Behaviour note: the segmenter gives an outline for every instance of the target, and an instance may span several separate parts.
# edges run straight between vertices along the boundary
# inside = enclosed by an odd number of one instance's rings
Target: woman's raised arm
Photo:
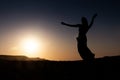
[[[96,19],[97,14],[97,13],[93,15],[91,22],[89,26],[89,29],[93,24],[95,17]]]

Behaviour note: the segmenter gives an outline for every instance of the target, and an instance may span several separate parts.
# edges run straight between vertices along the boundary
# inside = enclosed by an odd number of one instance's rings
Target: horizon
[[[53,59],[48,59],[37,57],[30,57],[23,55],[0,55],[0,60],[8,60],[13,61],[11,60],[22,61],[20,60],[25,61],[64,61],[62,62],[67,61],[86,61],[84,60],[78,60],[80,59],[76,60],[53,60],[55,59],[51,60]],[[115,55],[113,56],[106,56],[95,58],[95,60],[98,60],[105,59],[103,60],[108,59],[109,61],[110,58],[114,60],[119,59],[120,55]]]

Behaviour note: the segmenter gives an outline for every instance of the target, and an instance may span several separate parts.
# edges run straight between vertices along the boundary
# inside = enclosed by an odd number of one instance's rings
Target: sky
[[[88,23],[90,23],[92,17],[96,12],[98,15],[96,18],[92,27],[87,34],[88,42],[88,46],[93,53],[94,53],[96,58],[107,56],[113,56],[120,55],[120,4],[119,6],[120,1],[118,0],[0,0],[0,55],[24,55],[34,57],[38,57],[47,59],[52,60],[80,60],[82,59],[77,50],[77,43],[76,38],[78,35],[78,29],[76,28],[71,28],[60,24],[63,21],[70,24],[81,24],[81,17],[85,16],[88,20]],[[33,50],[32,49],[34,45],[31,48],[31,50],[25,51],[24,47],[26,43],[30,41],[31,40],[33,40],[38,46],[36,52],[30,53],[28,52]],[[25,42],[25,40],[29,40]]]

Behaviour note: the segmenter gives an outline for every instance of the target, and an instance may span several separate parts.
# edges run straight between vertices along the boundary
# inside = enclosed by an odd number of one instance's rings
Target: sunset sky
[[[77,50],[77,46],[76,38],[78,34],[78,29],[76,28],[72,28],[62,25],[61,26],[61,21],[72,24],[81,24],[81,17],[83,16],[87,17],[87,18],[89,22],[90,23],[92,16],[96,13],[98,13],[98,16],[96,18],[92,27],[89,31],[87,35],[88,39],[88,46],[95,55],[96,58],[100,57],[109,56],[113,56],[120,55],[120,1],[118,0],[0,0],[0,55],[24,55],[30,57],[38,57],[47,59],[52,60],[81,60],[81,56],[79,54]],[[30,48],[27,47],[29,46]]]

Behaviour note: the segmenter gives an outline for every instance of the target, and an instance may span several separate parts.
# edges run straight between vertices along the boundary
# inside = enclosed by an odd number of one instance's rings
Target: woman
[[[77,39],[77,43],[78,51],[81,57],[85,60],[93,60],[95,55],[93,54],[87,46],[87,39],[86,35],[88,31],[91,27],[93,23],[95,18],[97,15],[98,14],[94,14],[91,21],[90,25],[88,25],[88,22],[86,18],[84,17],[82,17],[81,22],[82,20],[82,24],[79,24],[73,25],[62,22],[60,23],[63,25],[65,25],[71,27],[75,27],[79,28],[79,33]]]

